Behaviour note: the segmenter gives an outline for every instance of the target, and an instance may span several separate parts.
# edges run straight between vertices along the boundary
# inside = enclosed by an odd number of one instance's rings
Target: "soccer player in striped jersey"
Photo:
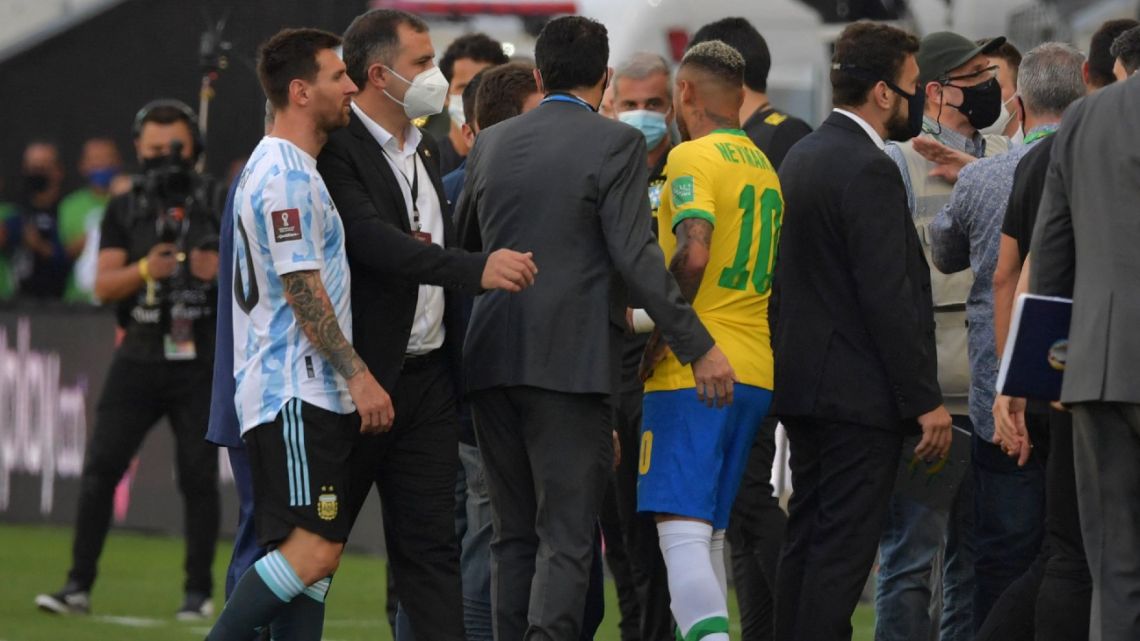
[[[323,626],[324,600],[348,534],[371,480],[358,443],[360,433],[387,430],[394,419],[391,401],[353,349],[348,266],[344,248],[344,227],[318,172],[315,160],[330,131],[348,124],[351,97],[357,90],[335,50],[341,38],[312,28],[280,31],[261,48],[257,69],[263,88],[276,110],[275,126],[252,153],[234,196],[235,210],[233,298],[235,402],[253,473],[255,519],[259,543],[272,550],[243,575],[207,639],[211,641],[247,640],[272,623],[272,639],[320,639]]]

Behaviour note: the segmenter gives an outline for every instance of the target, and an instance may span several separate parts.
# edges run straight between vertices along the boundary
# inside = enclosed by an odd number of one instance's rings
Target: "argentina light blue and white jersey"
[[[355,410],[344,378],[329,365],[305,335],[285,297],[281,276],[293,272],[317,270],[345,337],[351,342],[350,275],[345,251],[344,226],[317,168],[316,160],[287,140],[266,136],[254,150],[242,174],[235,195],[233,309],[235,400],[242,433],[273,420],[292,397],[332,412],[347,414]]]

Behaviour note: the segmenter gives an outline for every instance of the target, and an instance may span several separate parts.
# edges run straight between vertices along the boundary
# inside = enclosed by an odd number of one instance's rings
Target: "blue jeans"
[[[482,460],[477,446],[459,443],[459,455],[465,478],[465,531],[461,532],[461,550],[460,565],[462,580],[465,630],[468,641],[492,641],[490,574],[490,544],[493,533],[491,505],[485,481]]]
[[[968,474],[961,481],[949,511],[938,510],[896,493],[892,496],[880,547],[880,558],[876,589],[876,641],[922,641],[928,639],[946,641],[972,641],[975,635],[973,558],[974,554],[973,483]],[[966,423],[964,417],[955,417],[955,424]]]
[[[975,486],[977,560],[976,558],[975,619],[979,626],[993,605],[1012,582],[1027,571],[1041,549],[1045,523],[1045,471],[1040,457],[1034,453],[1025,467],[1019,468],[1014,460],[1002,453],[1000,447],[975,436],[973,443],[972,458]]]
[[[896,495],[891,500],[886,525],[880,546],[880,562],[876,590],[876,641],[917,641],[940,638],[944,641],[970,641],[974,635],[972,609],[972,575],[970,547],[963,541],[969,537],[964,531],[954,535],[955,548],[950,548],[946,531],[950,520],[948,514],[933,510],[915,501]],[[942,592],[941,617],[936,597],[938,586]],[[935,583],[941,577],[941,587]]]

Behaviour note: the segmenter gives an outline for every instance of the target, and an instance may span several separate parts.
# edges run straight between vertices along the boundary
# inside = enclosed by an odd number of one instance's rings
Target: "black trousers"
[[[493,515],[494,536],[491,546],[491,580],[494,634],[499,641],[543,639],[572,640],[580,637],[591,566],[595,556],[595,525],[612,466],[611,412],[604,395],[564,393],[530,387],[507,387],[479,391],[472,395],[476,434],[483,459]]]
[[[425,356],[406,361],[399,380],[390,392],[396,416],[392,430],[378,436],[361,439],[362,446],[374,450],[368,454],[375,462],[375,481],[382,504],[383,525],[389,564],[401,608],[407,613],[414,636],[419,639],[462,641],[464,637],[463,613],[458,542],[455,526],[455,476],[458,465],[458,438],[459,424],[454,383],[445,354],[438,350]]]
[[[1081,530],[1074,459],[1073,416],[1067,412],[1050,411],[1047,418],[1027,416],[1027,420],[1047,421],[1049,437],[1046,478],[1046,545],[1048,553],[1036,602],[1035,615],[1036,638],[1042,641],[1082,641],[1088,638],[1092,583]]]
[[[1140,539],[1140,446],[1140,404],[1101,402],[1087,402],[1073,405],[1073,426],[1074,467],[1081,529],[1092,585],[1089,628],[1092,641],[1119,641],[1140,639]]]
[[[616,474],[607,486],[599,518],[604,545],[604,554],[605,562],[613,577],[617,593],[620,616],[619,628],[622,641],[639,641],[641,612],[636,582],[633,572],[632,562],[627,547],[616,494]],[[584,628],[584,633],[589,630]]]
[[[790,460],[794,490],[789,507],[788,528],[778,570],[776,597],[775,637],[781,641],[848,641],[852,636],[851,618],[872,566],[884,526],[902,446],[902,431],[841,422],[784,418],[790,443]]]
[[[774,496],[770,480],[776,450],[775,435],[778,419],[767,416],[761,427],[751,450],[738,495],[734,505],[727,536],[731,549],[733,576],[740,613],[743,641],[771,641],[774,630],[774,595],[779,557],[784,540],[787,517]]]
[[[637,485],[641,435],[643,390],[634,388],[615,396],[614,425],[618,432],[622,453],[622,459],[615,473],[615,493],[638,606],[638,630],[641,641],[673,641],[674,627],[670,606],[666,568],[660,548],[656,524],[652,514],[639,514],[637,510]],[[623,640],[626,635],[623,609]]]
[[[184,362],[142,362],[116,357],[112,362],[97,408],[94,430],[87,447],[82,475],[69,581],[88,590],[95,581],[97,564],[109,530],[115,489],[150,429],[164,416],[170,420],[175,440],[175,457],[178,487],[184,498],[184,521],[186,545],[184,590],[212,594],[212,567],[219,527],[218,448],[205,440],[209,413],[213,363],[207,360]]]
[[[1046,413],[1029,413],[1026,417],[1036,454],[1045,457],[1046,473],[1046,538],[1040,555],[1025,574],[1018,578],[1002,593],[979,630],[977,641],[1084,641],[1088,639],[1091,593],[1091,580],[1085,555],[1080,528],[1073,454],[1073,437],[1072,416],[1066,412],[1050,411]]]

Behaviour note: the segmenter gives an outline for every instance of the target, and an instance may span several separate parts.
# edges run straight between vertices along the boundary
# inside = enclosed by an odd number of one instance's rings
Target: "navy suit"
[[[235,537],[233,554],[227,572],[225,593],[228,598],[237,582],[247,569],[265,554],[266,550],[257,543],[253,515],[253,499],[252,476],[248,457],[241,439],[240,426],[236,413],[235,396],[233,334],[231,294],[233,283],[234,196],[241,174],[231,185],[226,201],[220,226],[218,284],[219,300],[216,318],[217,335],[215,345],[214,371],[207,440],[227,449],[240,503],[238,528]]]

